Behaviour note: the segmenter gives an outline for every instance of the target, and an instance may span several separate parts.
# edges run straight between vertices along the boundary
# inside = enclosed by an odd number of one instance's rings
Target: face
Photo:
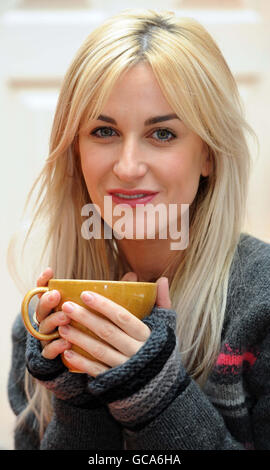
[[[157,218],[146,226],[146,213],[135,216],[136,210],[135,203],[144,205],[145,210],[151,203],[155,209],[160,204],[167,209],[170,204],[177,205],[179,218],[181,204],[191,204],[197,193],[200,175],[207,176],[210,170],[207,147],[200,137],[185,126],[168,104],[149,65],[141,63],[124,73],[117,81],[98,119],[89,121],[83,128],[79,136],[79,150],[83,174],[92,203],[97,205],[104,220],[117,231],[117,221],[124,216],[125,233],[132,233],[135,239],[135,224],[143,228],[144,236],[148,233],[156,234],[161,229]],[[130,200],[116,197],[122,191],[134,190],[138,194],[153,193],[147,197]],[[114,190],[112,201],[112,213],[108,219],[104,206],[104,197],[111,195]],[[123,211],[116,214],[117,207]],[[128,234],[125,238],[133,238]]]

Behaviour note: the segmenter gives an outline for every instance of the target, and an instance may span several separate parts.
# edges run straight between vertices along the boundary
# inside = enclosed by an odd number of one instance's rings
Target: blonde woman
[[[42,171],[32,190],[40,183],[32,229],[44,219],[49,223],[44,249],[49,250],[49,266],[37,280],[37,285],[47,285],[49,278],[101,279],[151,281],[159,284],[156,304],[149,317],[140,322],[117,304],[86,291],[81,296],[90,311],[85,317],[85,308],[70,302],[64,304],[61,311],[51,313],[60,301],[60,292],[41,295],[36,310],[39,331],[48,333],[59,327],[60,339],[42,344],[26,333],[19,316],[13,327],[13,356],[9,382],[10,403],[18,419],[15,434],[15,448],[20,449],[270,449],[270,397],[269,393],[270,313],[270,245],[242,232],[250,166],[250,157],[245,134],[251,130],[244,119],[235,81],[218,47],[203,27],[192,19],[178,18],[167,12],[127,10],[110,19],[91,33],[77,53],[63,81],[51,134],[50,153]],[[132,211],[126,221],[129,231],[133,226],[136,203],[168,206],[189,204],[189,244],[183,249],[171,250],[172,236],[159,237],[159,225],[154,221],[150,227],[151,237],[119,237],[115,230],[111,239],[104,234],[120,218],[105,211],[105,196],[112,196],[112,208],[125,203]],[[82,208],[91,203],[100,209],[103,237],[82,237]],[[79,319],[108,345],[77,332],[70,326],[70,319]],[[73,343],[94,355],[97,361],[91,361],[69,349]],[[65,367],[59,357],[62,352],[82,374],[71,374]],[[91,312],[91,308],[104,314],[102,321]],[[145,221],[143,216],[138,222],[141,227]]]

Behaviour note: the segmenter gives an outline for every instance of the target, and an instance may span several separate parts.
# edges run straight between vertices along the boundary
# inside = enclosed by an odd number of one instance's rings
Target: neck
[[[174,269],[179,263],[182,255],[181,252],[176,252],[170,249],[170,240],[137,240],[124,239],[120,240],[117,240],[117,244],[118,248],[128,263],[132,271],[133,271],[137,274],[139,282],[155,282],[160,277],[164,275],[169,278],[173,275]]]

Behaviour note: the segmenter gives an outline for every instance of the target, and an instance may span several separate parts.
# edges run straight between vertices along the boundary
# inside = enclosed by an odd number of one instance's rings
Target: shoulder
[[[253,343],[261,340],[269,330],[270,324],[270,244],[248,234],[241,234],[239,242],[235,251],[234,258],[231,267],[228,289],[226,313],[224,325],[225,330],[229,330],[232,335],[237,335],[241,332],[242,341],[249,343]]]
[[[265,297],[270,301],[270,292],[268,289],[270,286],[270,244],[248,234],[241,234],[241,236],[235,252],[230,274],[230,283],[236,287],[246,290],[246,292],[253,296],[259,294],[262,298]]]
[[[239,242],[237,246],[237,251],[241,258],[246,261],[248,267],[256,268],[260,271],[261,268],[270,266],[270,244],[260,239],[248,234],[242,233],[240,237]]]

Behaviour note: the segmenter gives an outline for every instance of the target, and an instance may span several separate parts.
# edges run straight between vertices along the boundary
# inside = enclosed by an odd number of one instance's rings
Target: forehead
[[[159,112],[173,112],[162,91],[150,65],[146,63],[140,63],[135,65],[131,68],[123,72],[117,80],[112,89],[107,101],[104,105],[104,110],[108,110],[111,108],[120,108],[124,106],[127,110],[133,107],[140,109],[151,108],[151,106],[157,106],[160,108]]]
[[[111,87],[109,82],[105,80],[93,100],[90,101],[81,120],[79,131],[83,131],[88,128],[91,121],[96,120],[102,115],[111,118],[110,123],[115,124],[112,119],[118,124],[135,125],[142,122],[144,123],[151,118],[157,116],[164,116],[177,113],[173,105],[174,99],[171,106],[166,99],[151,66],[146,62],[140,62],[123,71]],[[101,97],[105,95],[105,100]],[[108,92],[106,94],[106,87]]]

